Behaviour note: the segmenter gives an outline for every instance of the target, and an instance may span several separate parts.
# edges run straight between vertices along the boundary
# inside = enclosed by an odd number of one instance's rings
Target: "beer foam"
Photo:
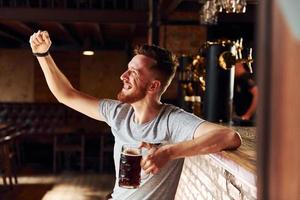
[[[141,154],[137,151],[139,150],[133,149],[127,149],[123,152],[120,152],[124,155],[131,156],[141,156]]]

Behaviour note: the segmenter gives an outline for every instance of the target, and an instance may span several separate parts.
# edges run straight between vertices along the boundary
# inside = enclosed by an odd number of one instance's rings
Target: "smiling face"
[[[121,91],[119,92],[118,96],[118,100],[125,103],[133,103],[142,99],[147,95],[148,88],[151,83],[153,80],[153,75],[151,71],[150,70],[150,66],[154,64],[155,60],[152,59],[143,55],[137,55],[132,58],[132,59],[128,64],[128,69],[122,74],[120,78],[123,82],[123,87]]]

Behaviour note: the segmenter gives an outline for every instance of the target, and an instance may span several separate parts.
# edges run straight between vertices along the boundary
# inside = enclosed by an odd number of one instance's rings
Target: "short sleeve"
[[[118,108],[121,104],[122,103],[116,100],[106,99],[101,99],[99,103],[99,111],[100,113],[104,118],[105,121],[110,127],[117,113]]]
[[[168,119],[168,128],[170,136],[171,141],[174,143],[192,139],[196,130],[199,125],[205,121],[205,120],[202,119],[193,114],[187,112],[182,109],[177,108],[170,112]]]

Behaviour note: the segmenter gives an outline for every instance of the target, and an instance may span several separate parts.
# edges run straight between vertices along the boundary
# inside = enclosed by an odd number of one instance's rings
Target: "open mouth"
[[[132,86],[130,84],[126,83],[124,83],[123,88],[124,90],[128,90],[132,88]]]

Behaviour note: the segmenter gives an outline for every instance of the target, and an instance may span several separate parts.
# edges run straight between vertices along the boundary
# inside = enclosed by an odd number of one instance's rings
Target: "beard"
[[[146,90],[147,92],[146,86],[141,87],[137,88],[132,92],[127,94],[122,90],[119,92],[117,96],[118,100],[122,102],[123,103],[128,103],[130,104],[138,101],[142,99],[146,96]]]

